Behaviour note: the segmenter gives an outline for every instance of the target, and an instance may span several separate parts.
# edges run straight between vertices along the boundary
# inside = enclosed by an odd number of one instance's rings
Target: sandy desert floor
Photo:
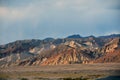
[[[4,68],[0,68],[0,80],[109,80],[108,78],[106,79],[103,77],[109,77],[113,76],[110,80],[115,77],[116,78],[117,76],[117,79],[115,80],[120,80],[120,63],[97,63],[95,64],[77,64],[63,65],[59,65],[51,66],[53,65],[45,66],[17,66]]]

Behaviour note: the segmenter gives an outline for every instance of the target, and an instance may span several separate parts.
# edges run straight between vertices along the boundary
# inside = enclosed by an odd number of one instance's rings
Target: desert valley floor
[[[77,64],[61,65],[57,65],[51,66],[53,65],[45,66],[21,66],[17,67],[19,66],[14,67],[2,68],[0,70],[0,80],[110,80],[108,79],[102,79],[100,78],[112,76],[114,77],[114,76],[118,77],[114,80],[118,80],[120,79],[119,75],[120,77],[120,63],[96,63],[94,64]]]

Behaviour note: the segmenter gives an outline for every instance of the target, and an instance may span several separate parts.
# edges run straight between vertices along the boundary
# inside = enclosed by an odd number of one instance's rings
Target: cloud
[[[111,1],[106,0],[101,2],[101,3],[98,2],[99,0],[98,1],[94,0],[88,1],[90,0],[74,0],[76,1],[70,0],[61,0],[56,1],[54,0],[50,1],[46,1],[40,0],[42,1],[34,1],[36,2],[31,1],[31,3],[27,1],[26,0],[26,4],[24,1],[18,1],[20,2],[14,1],[16,2],[8,1],[11,2],[11,5],[9,3],[9,6],[14,6],[16,7],[8,7],[8,6],[0,7],[0,17],[4,18],[3,19],[14,20],[12,21],[19,19],[17,20],[22,19],[24,20],[25,18],[30,19],[30,18],[34,18],[42,16],[46,17],[48,15],[53,16],[50,14],[54,14],[56,11],[56,14],[60,14],[63,12],[64,13],[71,14],[69,12],[73,13],[72,11],[76,12],[78,14],[83,15],[81,14],[86,14],[93,11],[93,12],[98,13],[98,16],[100,11],[100,13],[105,11],[106,9],[104,8],[115,6],[117,3],[117,1],[109,0]],[[18,4],[19,2],[19,6],[15,5],[15,2]],[[7,1],[6,1],[3,0],[5,5],[5,1],[8,4]],[[24,2],[24,6],[22,5]],[[116,7],[119,8],[119,7],[120,6]],[[61,13],[57,13],[60,12],[61,12]],[[20,4],[21,2],[21,6]],[[64,15],[66,14],[62,14]],[[39,19],[40,21],[40,18]]]
[[[17,20],[24,18],[25,16],[25,14],[20,11],[16,9],[12,9],[5,7],[0,7],[0,18],[1,16],[3,20],[10,20],[8,21],[14,20],[12,21]]]
[[[64,37],[69,35],[67,34],[74,34],[74,33],[88,36],[89,35],[100,35],[105,34],[108,32],[120,32],[117,30],[120,30],[120,25],[119,21],[120,21],[119,15],[120,17],[119,2],[120,0],[24,0],[15,0],[14,2],[10,0],[1,0],[0,5],[0,36],[2,36],[3,43],[10,42],[8,41],[13,41],[18,39],[35,38],[39,38],[41,39],[49,36],[56,37]],[[12,36],[11,38],[9,37],[9,39],[6,38],[7,36]],[[5,42],[3,41],[6,40]]]
[[[113,31],[105,33],[105,35],[117,34],[120,34],[120,32],[118,31]]]
[[[98,0],[100,3],[101,4],[104,6],[106,6],[107,9],[120,9],[120,0]]]

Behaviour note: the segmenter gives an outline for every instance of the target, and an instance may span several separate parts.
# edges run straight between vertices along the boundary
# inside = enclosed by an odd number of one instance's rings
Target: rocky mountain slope
[[[3,67],[19,65],[19,66],[42,65],[50,65],[69,64],[82,64],[93,63],[97,63],[116,62],[120,62],[120,34],[113,34],[115,35],[102,36],[98,37],[90,36],[86,37],[82,37],[78,35],[74,35],[66,37],[67,38],[59,39],[47,38],[43,40],[34,40],[36,39],[28,40],[20,40],[10,43],[4,45],[0,45],[0,66]]]
[[[93,62],[98,63],[102,63],[115,62],[120,62],[120,38],[116,38],[112,40],[108,43],[106,44],[105,45],[102,50],[102,51],[104,54],[105,55],[101,57],[93,61]]]

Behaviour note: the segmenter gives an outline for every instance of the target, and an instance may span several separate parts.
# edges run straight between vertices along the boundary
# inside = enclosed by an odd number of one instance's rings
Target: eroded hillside
[[[117,35],[113,35],[97,37],[92,36],[84,37],[78,36],[80,35],[74,36],[70,36],[66,38],[60,39],[47,38],[43,40],[34,40],[36,39],[28,40],[21,40],[10,43],[4,45],[0,45],[0,66],[5,67],[9,66],[13,66],[17,65],[22,66],[27,65],[25,66],[36,65],[50,65],[69,64],[80,64],[95,63],[99,63],[116,62],[120,62],[120,36],[118,33]]]

